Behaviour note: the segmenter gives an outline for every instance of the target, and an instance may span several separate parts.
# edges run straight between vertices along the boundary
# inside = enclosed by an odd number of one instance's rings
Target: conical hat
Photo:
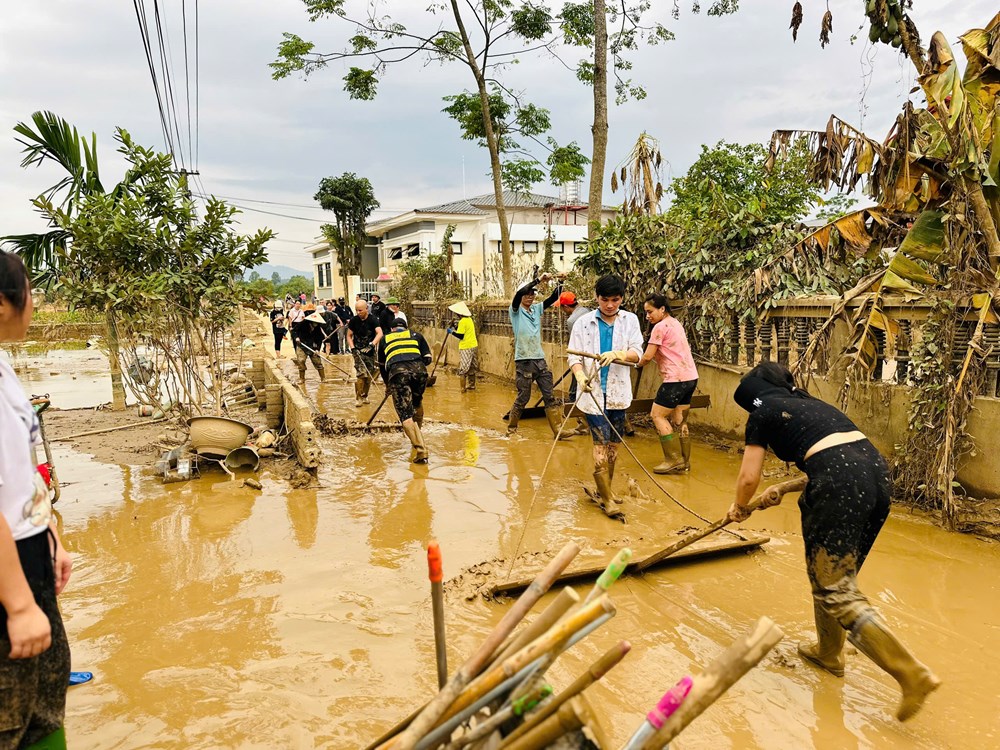
[[[305,321],[310,322],[322,324],[326,323],[325,319],[317,312],[314,312],[305,318]]]
[[[472,313],[464,301],[460,301],[448,307],[448,310],[453,312],[461,316],[471,317]]]

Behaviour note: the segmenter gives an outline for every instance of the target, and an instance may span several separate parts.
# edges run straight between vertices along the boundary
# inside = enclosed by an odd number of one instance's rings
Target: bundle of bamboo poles
[[[428,556],[435,608],[435,635],[438,646],[438,677],[441,690],[428,703],[369,746],[367,750],[460,750],[541,750],[570,735],[581,736],[582,727],[594,728],[594,721],[584,700],[585,692],[630,652],[629,641],[619,641],[558,694],[545,682],[545,673],[562,653],[610,621],[617,611],[607,592],[628,565],[632,552],[626,548],[617,553],[583,601],[573,589],[564,588],[536,618],[517,631],[517,626],[580,552],[576,543],[567,544],[534,580],[473,655],[449,679],[443,652],[443,615],[440,604],[441,559],[436,543],[430,544]],[[684,678],[664,696],[622,750],[660,750],[765,655],[782,637],[781,631],[765,617],[754,628],[719,657],[703,674]],[[586,747],[611,748],[599,733],[590,735]]]

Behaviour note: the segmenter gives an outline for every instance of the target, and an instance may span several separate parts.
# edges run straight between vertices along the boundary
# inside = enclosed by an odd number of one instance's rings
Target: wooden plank
[[[702,540],[691,545],[658,562],[655,567],[687,562],[759,547],[770,540],[770,536],[743,531],[744,539],[728,536]],[[567,583],[593,579],[600,575],[607,566],[607,558],[600,561],[582,565],[565,571],[557,580],[558,583]],[[490,595],[512,594],[522,590],[531,583],[531,577],[498,584],[490,589]],[[656,552],[638,559],[628,565],[623,575],[639,573],[639,565]]]
[[[625,412],[629,414],[641,413],[646,415],[650,412],[654,399],[635,399]],[[526,407],[522,412],[520,419],[542,418],[546,415],[543,405],[536,407]],[[710,396],[706,394],[699,394],[692,397],[691,409],[699,409],[708,408],[711,404]],[[566,403],[562,405],[564,415],[571,413],[576,418],[584,415],[573,403]],[[506,414],[503,419],[508,419]]]

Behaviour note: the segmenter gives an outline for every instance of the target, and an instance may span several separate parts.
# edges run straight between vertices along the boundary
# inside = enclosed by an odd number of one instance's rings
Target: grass
[[[31,324],[40,326],[49,325],[93,323],[100,323],[104,320],[103,315],[89,310],[68,310],[64,311],[50,310],[35,310]]]

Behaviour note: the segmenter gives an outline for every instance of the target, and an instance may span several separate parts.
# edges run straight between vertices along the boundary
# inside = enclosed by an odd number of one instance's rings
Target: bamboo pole
[[[413,750],[418,740],[434,726],[466,685],[478,675],[496,649],[508,636],[579,552],[579,545],[569,542],[536,578],[509,610],[476,652],[460,667],[447,684],[402,733],[384,745],[384,749]]]
[[[517,739],[527,734],[555,713],[565,703],[581,693],[603,677],[609,670],[618,664],[631,649],[630,643],[623,640],[609,650],[595,662],[569,686],[548,703],[533,714],[529,716],[525,722],[506,737],[498,748],[505,749],[513,745]]]
[[[444,620],[444,611],[442,559],[439,544],[435,541],[431,541],[428,546],[427,555],[432,603],[436,658],[438,685],[440,690],[447,682],[447,667],[446,638]]]
[[[675,543],[634,564],[636,571],[640,572],[657,564],[667,557],[703,538],[721,529],[731,523],[727,515],[717,521],[682,538]],[[802,476],[773,485],[753,498],[748,506],[752,512],[760,508],[762,495],[773,490],[778,492],[782,495],[803,490],[808,482],[807,477]]]
[[[562,589],[558,595],[540,615],[523,629],[512,637],[506,645],[502,646],[496,656],[491,659],[491,663],[501,662],[524,646],[537,638],[550,628],[574,605],[580,602],[579,595],[572,589],[567,587]]]
[[[681,705],[642,746],[642,750],[659,750],[664,747],[762,659],[783,637],[783,633],[773,621],[766,617],[761,617],[749,632],[735,642],[724,652],[701,674],[693,677],[691,690]]]
[[[157,419],[131,423],[124,425],[93,430],[52,438],[49,442],[61,442],[71,440],[76,438],[100,434],[143,426],[161,423],[168,420],[168,417]]]
[[[560,706],[556,713],[551,715],[537,726],[529,733],[522,736],[512,743],[503,745],[506,750],[538,750],[547,747],[559,738],[570,732],[576,731],[583,726],[582,711],[579,704],[579,698],[574,698]]]
[[[561,653],[568,642],[573,635],[606,614],[615,614],[616,608],[606,595],[572,613],[505,661],[496,665],[474,681],[460,694],[442,716],[442,720],[446,720],[474,702],[478,698],[540,657]]]

